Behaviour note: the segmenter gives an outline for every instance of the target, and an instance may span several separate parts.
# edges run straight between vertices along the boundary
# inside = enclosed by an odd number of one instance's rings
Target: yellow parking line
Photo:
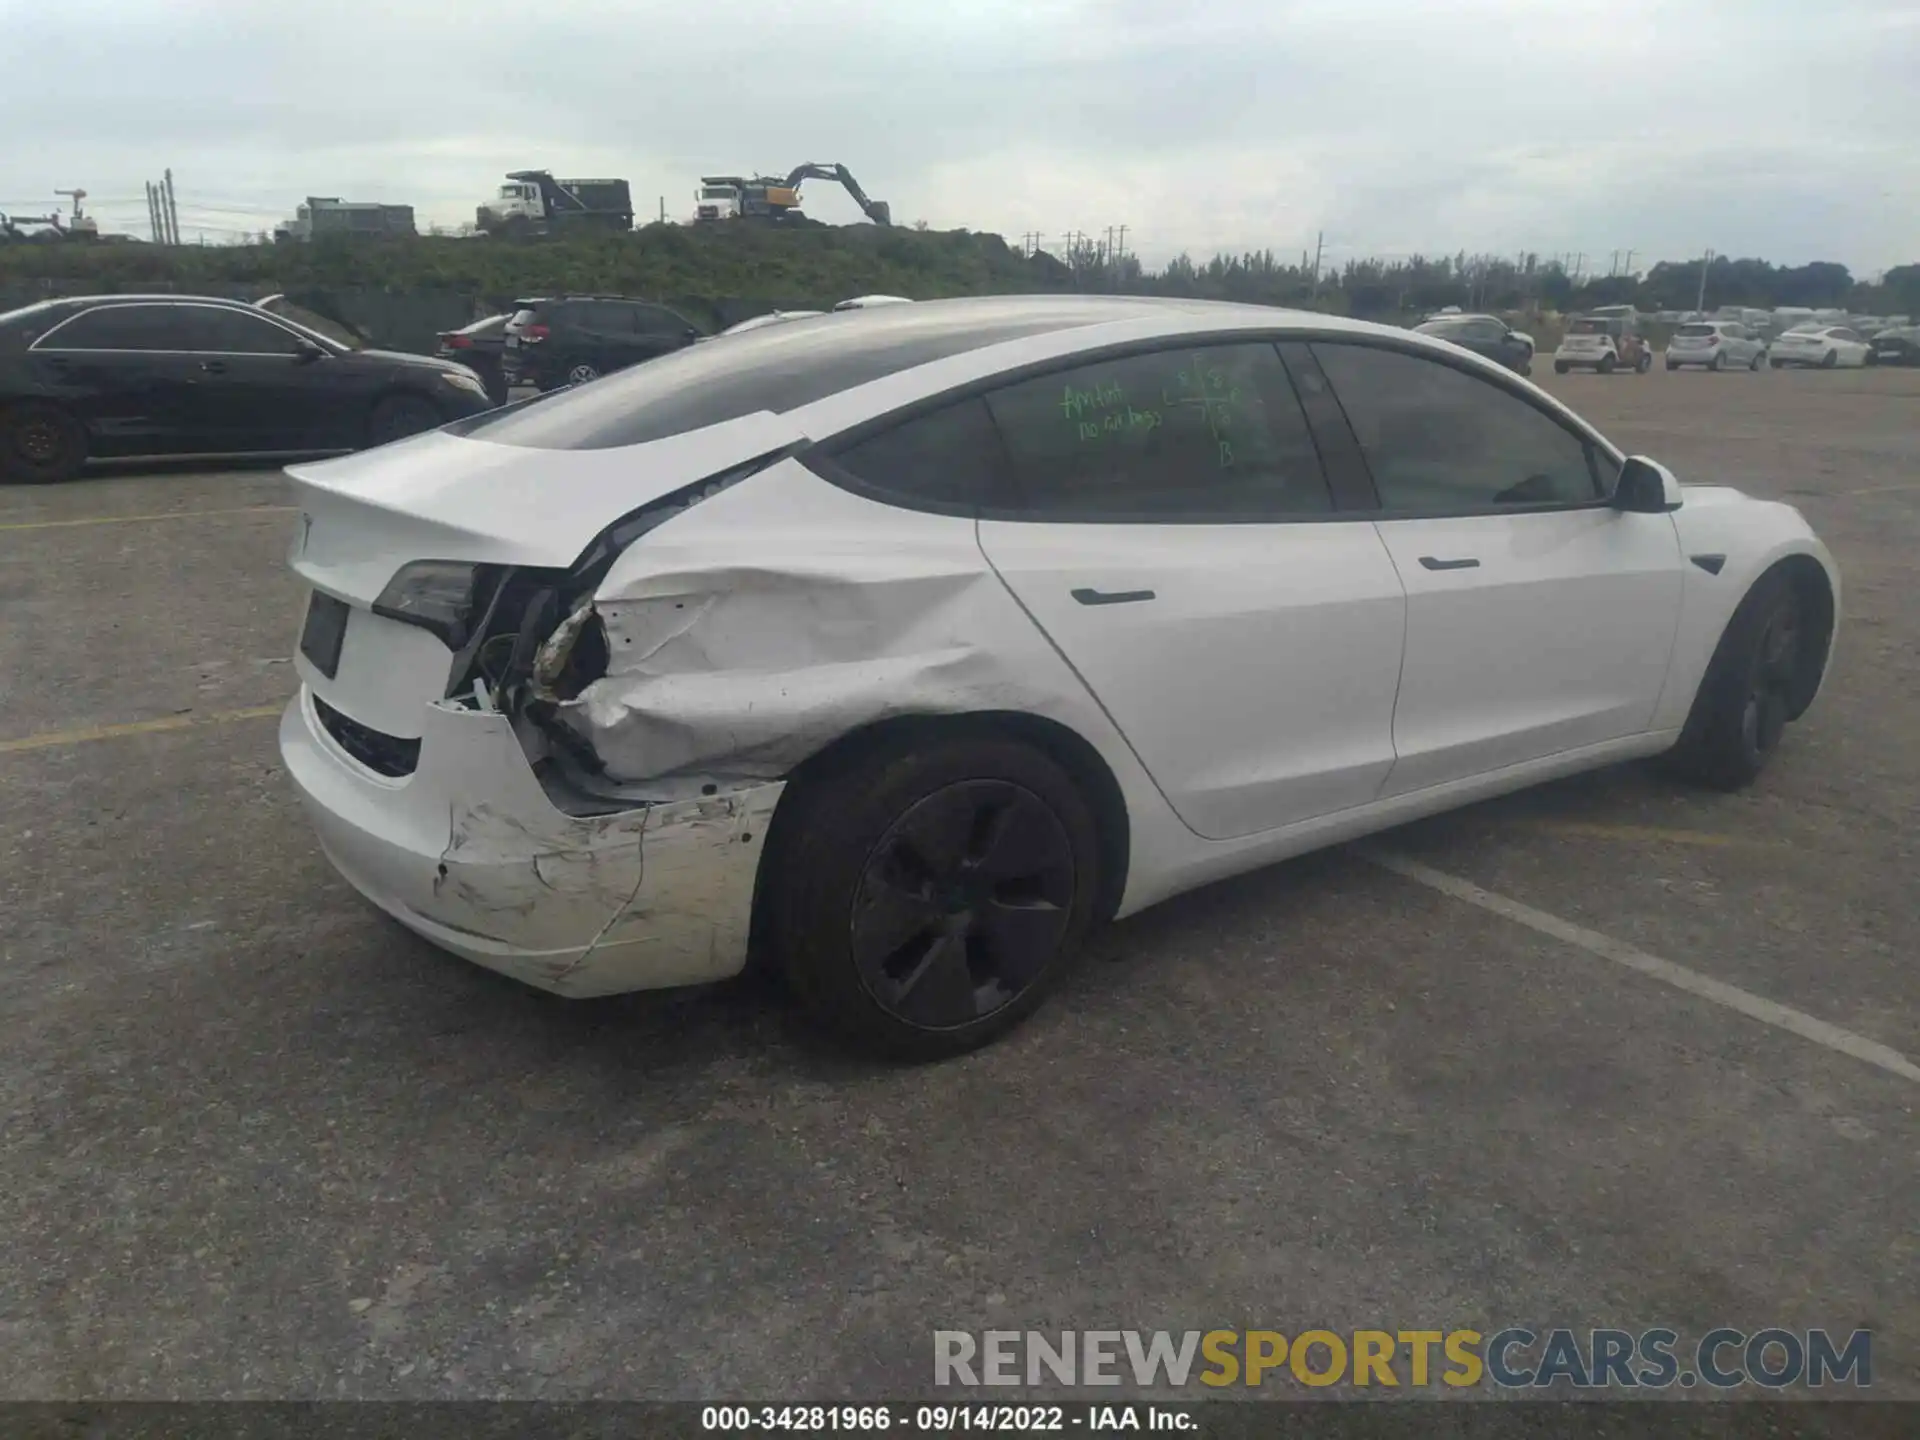
[[[276,505],[130,515],[102,516],[73,519],[18,522],[0,522],[0,531],[22,531],[113,524],[221,516],[289,513],[299,507]]]
[[[270,706],[230,711],[179,715],[145,721],[44,733],[0,741],[0,754],[13,753],[76,745],[85,743],[194,728],[207,727],[278,716],[284,712],[284,703]]]
[[[1714,833],[1661,827],[1564,821],[1509,821],[1514,827],[1573,838],[1589,838],[1634,843],[1689,845],[1707,847],[1776,849],[1781,848],[1778,842]]]

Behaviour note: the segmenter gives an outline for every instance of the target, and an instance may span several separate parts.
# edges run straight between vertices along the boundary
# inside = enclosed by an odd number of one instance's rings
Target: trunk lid
[[[438,430],[341,459],[287,467],[300,511],[291,557],[292,568],[310,583],[363,607],[371,604],[401,567],[414,560],[449,560],[537,567],[568,567],[601,530],[650,501],[706,477],[776,451],[804,438],[792,423],[767,412],[640,445],[599,450],[551,450],[493,443]]]

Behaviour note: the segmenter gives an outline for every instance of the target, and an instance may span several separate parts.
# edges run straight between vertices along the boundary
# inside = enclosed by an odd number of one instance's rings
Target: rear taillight
[[[448,348],[454,349],[473,348],[473,343],[471,337],[458,333],[442,336],[442,343]]]
[[[371,606],[374,614],[422,628],[440,637],[450,650],[459,651],[468,638],[467,627],[484,580],[494,568],[458,561],[428,560],[412,562],[400,569]]]
[[[519,333],[519,337],[523,343],[542,341],[548,337],[550,333],[549,327],[544,324],[533,324],[523,327]]]

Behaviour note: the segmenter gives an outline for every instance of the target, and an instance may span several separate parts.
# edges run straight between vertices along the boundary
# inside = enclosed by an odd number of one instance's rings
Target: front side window
[[[1518,395],[1487,380],[1436,361],[1378,347],[1315,342],[1313,350],[1341,402],[1375,483],[1383,511],[1415,515],[1448,515],[1519,506],[1590,504],[1603,497],[1594,445]]]
[[[211,353],[289,355],[297,353],[300,347],[298,339],[285,329],[265,319],[239,311],[202,306],[182,306],[184,328],[187,338],[180,348]]]
[[[643,335],[659,338],[681,338],[691,326],[685,319],[664,308],[653,306],[635,306],[634,311],[634,330]]]
[[[1029,379],[988,393],[985,401],[1006,446],[1019,507],[1037,518],[1186,521],[1263,519],[1332,511],[1331,497],[1304,415],[1272,344],[1254,343],[1183,348],[1126,356]]]
[[[103,306],[84,313],[48,332],[39,348],[46,350],[148,351],[187,350],[179,312],[183,307],[156,304]]]

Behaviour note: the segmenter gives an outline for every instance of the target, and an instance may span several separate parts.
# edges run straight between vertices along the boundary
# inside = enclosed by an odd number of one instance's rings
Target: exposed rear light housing
[[[518,332],[519,338],[523,343],[544,341],[550,334],[550,328],[544,324],[532,324],[524,327]]]
[[[428,630],[457,652],[468,642],[470,621],[498,584],[500,566],[441,560],[425,560],[408,563],[397,572],[371,607],[376,615]]]
[[[449,348],[457,349],[468,348],[473,348],[473,341],[470,336],[455,333],[442,336],[442,343]]]

